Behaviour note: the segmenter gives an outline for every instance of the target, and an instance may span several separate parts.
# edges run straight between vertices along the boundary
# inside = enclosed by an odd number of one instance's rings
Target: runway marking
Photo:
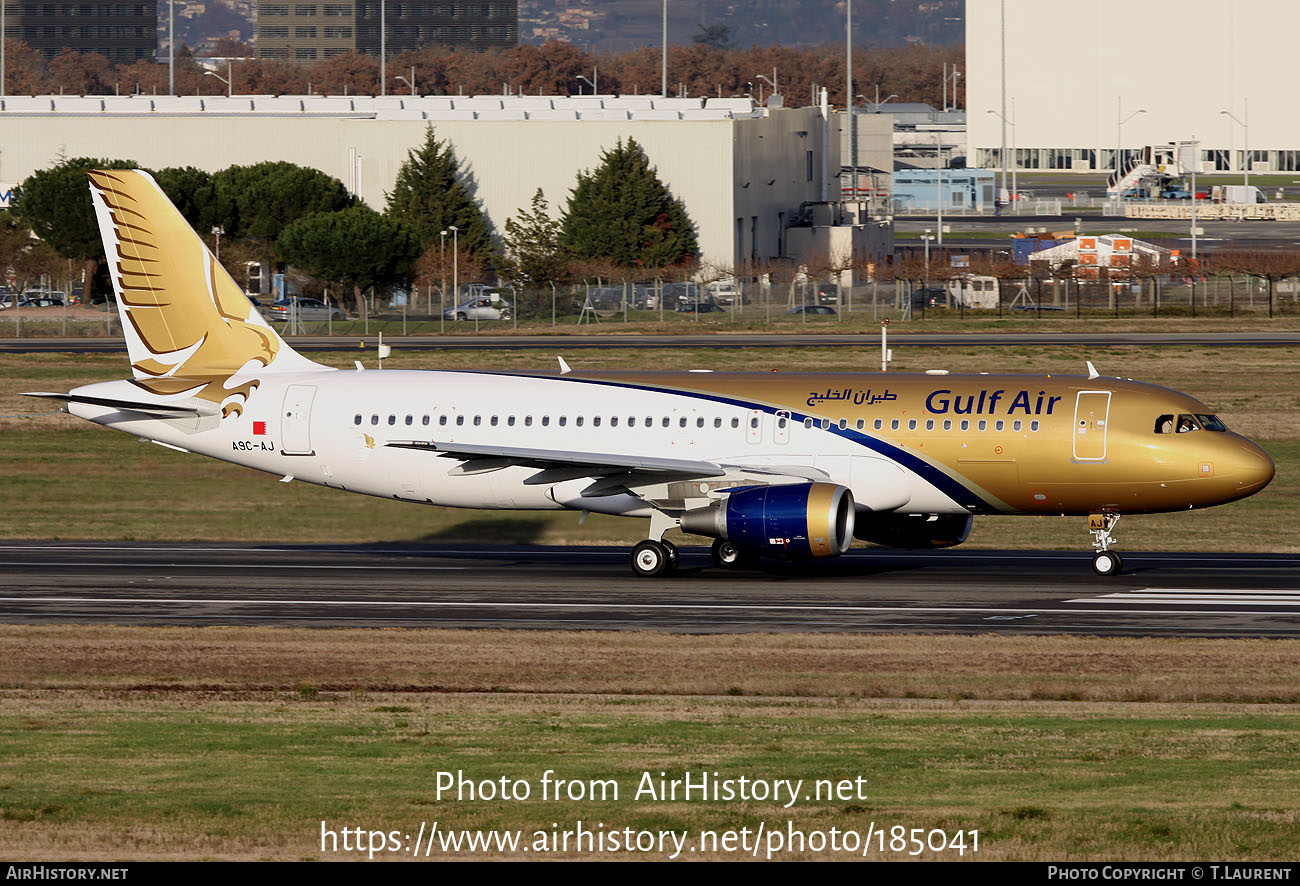
[[[796,612],[879,613],[991,613],[1004,615],[1017,614],[1038,616],[1063,614],[1086,615],[1210,615],[1200,610],[1075,609],[1039,607],[1031,608],[912,606],[857,606],[770,604],[662,604],[579,602],[468,601],[324,600],[269,598],[260,599],[222,598],[171,598],[21,597],[0,597],[0,603],[29,604],[160,604],[320,606],[325,607],[375,607],[441,609],[461,608],[470,609],[647,611]],[[1294,611],[1246,611],[1245,615],[1297,615]]]
[[[1228,605],[1265,604],[1300,607],[1300,590],[1282,589],[1277,590],[1263,589],[1228,589],[1144,588],[1135,590],[1067,600],[1068,603],[1082,603],[1099,601],[1133,601],[1139,603],[1198,603],[1206,605]]]
[[[161,568],[176,570],[191,569],[286,569],[309,570],[344,570],[445,571],[468,570],[469,566],[450,566],[419,564],[403,565],[365,564],[335,565],[310,563],[296,564],[262,563],[164,563],[155,565]],[[67,564],[51,564],[47,562],[34,562],[10,561],[5,565],[12,566],[37,567],[46,567],[57,565],[65,569],[78,569],[91,567],[102,568],[129,568],[133,565],[115,562],[101,562],[79,561]]]

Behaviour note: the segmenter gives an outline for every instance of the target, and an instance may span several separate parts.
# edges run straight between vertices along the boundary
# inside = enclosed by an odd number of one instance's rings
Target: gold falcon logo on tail
[[[136,384],[158,395],[186,393],[221,405],[223,417],[240,414],[265,369],[308,369],[321,368],[292,351],[269,326],[149,174],[138,170],[93,170],[88,173],[94,205],[108,259]]]

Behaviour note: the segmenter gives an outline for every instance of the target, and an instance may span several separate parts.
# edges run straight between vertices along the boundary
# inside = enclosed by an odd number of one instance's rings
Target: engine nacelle
[[[763,486],[733,492],[724,500],[707,507],[685,512],[681,522],[683,531],[729,540],[738,547],[755,554],[790,559],[806,559],[836,556],[848,550],[854,534],[855,511],[852,493],[844,486],[822,482]]]
[[[856,522],[855,535],[858,539],[885,546],[901,548],[926,549],[952,547],[964,542],[969,535],[973,517],[957,514],[938,515],[932,514],[870,514],[858,518]]]

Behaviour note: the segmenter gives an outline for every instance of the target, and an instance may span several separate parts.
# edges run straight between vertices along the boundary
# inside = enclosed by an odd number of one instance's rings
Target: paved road
[[[684,548],[683,568],[672,578],[645,580],[630,576],[626,549],[523,546],[274,546],[229,544],[0,542],[0,622],[599,629],[653,629],[694,632],[760,631],[1054,633],[1110,635],[1300,637],[1300,556],[1128,553],[1124,575],[1104,580],[1093,575],[1084,552],[943,551],[935,552],[855,551],[834,561],[737,574],[712,567],[705,548]]]
[[[402,350],[541,350],[559,354],[584,349],[690,349],[827,347],[879,348],[879,334],[721,334],[705,335],[513,335],[385,337],[385,343]],[[890,332],[890,345],[913,348],[922,347],[1077,346],[1083,347],[1184,345],[1225,346],[1300,346],[1300,332],[1210,332],[1178,333],[1133,332],[1061,333],[1057,332],[913,334]],[[122,339],[52,338],[17,339],[0,339],[0,353],[126,353]],[[306,352],[356,350],[359,357],[371,358],[377,337],[350,336],[346,337],[302,336],[287,339],[295,349]],[[356,347],[364,339],[367,351]]]

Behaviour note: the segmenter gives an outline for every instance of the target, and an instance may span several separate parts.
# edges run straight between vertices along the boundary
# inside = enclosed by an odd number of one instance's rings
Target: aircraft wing
[[[806,466],[767,465],[757,466],[708,461],[502,446],[417,441],[401,442],[395,441],[384,444],[389,447],[429,452],[438,456],[458,459],[463,463],[451,471],[451,475],[473,475],[515,466],[538,468],[538,473],[523,481],[525,485],[546,485],[587,477],[593,478],[593,484],[583,491],[585,495],[605,495],[677,481],[716,478],[753,483],[766,483],[789,479],[825,480],[826,473]]]

